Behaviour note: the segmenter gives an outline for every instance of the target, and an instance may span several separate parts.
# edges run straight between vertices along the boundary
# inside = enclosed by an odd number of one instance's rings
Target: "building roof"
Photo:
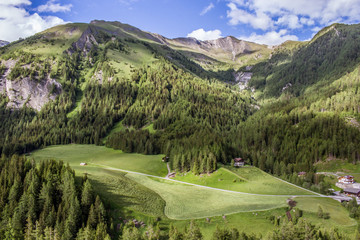
[[[245,160],[241,158],[234,158],[234,161],[237,162],[243,162]]]
[[[345,175],[347,176],[338,177],[340,178],[353,179],[354,177],[350,175]]]
[[[358,194],[360,193],[360,189],[354,188],[345,188],[344,191],[345,193]]]

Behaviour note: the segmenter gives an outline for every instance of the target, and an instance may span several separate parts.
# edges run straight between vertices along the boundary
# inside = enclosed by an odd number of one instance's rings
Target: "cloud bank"
[[[28,0],[0,0],[0,40],[12,41],[17,40],[21,37],[22,38],[27,37],[51,27],[61,24],[65,24],[65,21],[58,17],[54,16],[41,16],[37,13],[31,14],[25,9],[26,6],[30,6],[32,3]],[[71,6],[62,6],[58,4],[57,5],[54,1],[50,1],[46,4],[42,6],[48,6],[47,8],[43,7],[44,11],[48,11],[53,12],[61,10],[62,11],[68,9],[70,10]]]
[[[222,32],[219,30],[215,30],[205,31],[206,30],[202,29],[203,28],[195,30],[187,35],[187,37],[190,37],[195,38],[199,40],[205,41],[206,40],[212,40],[217,39],[222,37]]]
[[[71,10],[72,6],[72,4],[63,5],[59,5],[61,4],[55,2],[55,0],[49,0],[45,5],[41,5],[38,7],[38,11],[41,12],[54,12],[52,13],[61,12],[67,12]]]
[[[336,22],[349,23],[355,23],[360,21],[360,0],[298,0],[294,1],[284,0],[228,0],[227,5],[228,9],[227,13],[228,23],[233,26],[242,25],[250,25],[254,30],[263,31],[265,34],[259,35],[254,32],[248,38],[260,40],[263,42],[279,42],[274,39],[293,40],[295,35],[285,34],[281,29],[293,30],[308,27],[312,27],[313,31]]]

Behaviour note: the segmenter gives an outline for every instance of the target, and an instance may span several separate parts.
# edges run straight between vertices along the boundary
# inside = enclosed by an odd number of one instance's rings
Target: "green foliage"
[[[360,31],[359,25],[349,25],[337,24],[332,26],[331,30],[316,39],[305,46],[301,47],[291,55],[281,52],[275,55],[267,62],[261,63],[255,66],[252,70],[255,74],[253,80],[251,80],[250,85],[259,88],[265,88],[265,93],[267,97],[280,96],[285,86],[289,86],[286,91],[297,96],[301,95],[307,87],[319,81],[331,82],[339,78],[348,72],[352,71],[360,61],[359,49],[360,45],[358,40]],[[290,60],[283,63],[286,58]]]
[[[23,157],[15,155],[10,159],[3,157],[0,160],[0,182],[2,189],[0,192],[0,222],[1,220],[0,235],[0,239],[41,239],[45,237],[55,236],[62,237],[66,239],[74,239],[78,231],[83,223],[85,226],[89,210],[82,212],[79,200],[79,193],[82,188],[91,188],[89,181],[83,186],[76,186],[74,174],[70,167],[66,166],[61,162],[54,161],[45,161],[37,165]],[[97,215],[96,219],[90,228],[96,229],[100,227],[103,229],[102,236],[107,235],[105,210],[100,199],[97,196],[96,200],[90,200],[90,204],[94,204],[94,210]]]
[[[319,218],[328,219],[330,218],[330,214],[326,212],[324,212],[323,208],[319,205],[317,213],[317,215]]]
[[[326,231],[315,226],[305,220],[301,219],[296,225],[292,221],[288,222],[284,221],[279,229],[267,235],[266,239],[272,240],[281,239],[289,240],[296,239],[332,239],[337,240],[344,239],[348,239],[347,237],[340,233],[337,229],[333,229],[329,231]]]

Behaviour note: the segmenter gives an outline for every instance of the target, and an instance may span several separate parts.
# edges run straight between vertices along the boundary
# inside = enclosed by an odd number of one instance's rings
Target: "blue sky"
[[[26,37],[50,27],[68,22],[89,22],[94,19],[117,21],[130,24],[143,30],[161,34],[169,38],[190,36],[203,40],[213,39],[230,35],[242,39],[270,45],[275,45],[288,40],[308,40],[323,27],[335,22],[348,23],[358,23],[360,19],[360,0],[297,0],[293,1],[285,0],[100,0],[0,0],[0,39],[11,41],[16,40],[20,37]]]

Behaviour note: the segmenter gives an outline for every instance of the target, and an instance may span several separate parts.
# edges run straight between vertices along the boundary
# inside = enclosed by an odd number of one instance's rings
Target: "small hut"
[[[86,166],[88,164],[86,163],[80,163],[80,166]]]
[[[245,165],[245,160],[241,158],[235,158],[233,159],[234,161],[234,167],[241,167]]]

